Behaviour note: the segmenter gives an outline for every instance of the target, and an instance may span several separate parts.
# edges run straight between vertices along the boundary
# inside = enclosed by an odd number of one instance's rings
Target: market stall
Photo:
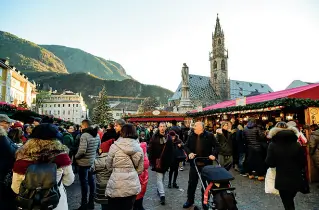
[[[254,118],[264,123],[273,122],[274,124],[279,121],[295,121],[297,124],[299,129],[303,131],[308,139],[310,138],[310,133],[309,126],[319,122],[319,83],[305,86],[276,92],[227,101],[206,107],[200,112],[194,110],[186,114],[188,117],[192,117],[197,121],[201,121],[205,122],[206,126],[210,127],[214,130],[220,121],[225,121],[234,118],[245,124],[249,118]],[[308,160],[308,173],[310,181],[318,181],[319,177],[313,167],[311,159],[308,152],[307,158]],[[307,149],[309,152],[307,145],[304,145]]]
[[[175,120],[178,122],[183,122],[185,119],[185,114],[175,113],[166,111],[158,110],[154,110],[156,111],[151,111],[139,114],[125,116],[125,119],[129,122],[150,122],[148,123],[155,122],[170,122],[174,120]]]

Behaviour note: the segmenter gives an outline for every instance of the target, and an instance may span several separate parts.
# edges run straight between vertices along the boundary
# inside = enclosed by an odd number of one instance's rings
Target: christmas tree
[[[113,121],[113,117],[111,111],[112,111],[109,105],[106,88],[103,86],[102,90],[99,93],[99,95],[96,101],[93,109],[92,120],[94,124],[97,124],[101,126],[105,125],[108,123]]]

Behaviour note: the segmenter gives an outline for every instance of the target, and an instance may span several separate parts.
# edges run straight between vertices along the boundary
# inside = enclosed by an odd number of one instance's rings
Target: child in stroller
[[[202,187],[204,191],[204,197],[203,204],[204,210],[212,209],[213,210],[238,210],[237,205],[235,198],[234,192],[235,188],[231,185],[230,181],[234,179],[231,173],[224,168],[220,166],[220,165],[217,159],[215,161],[217,162],[217,166],[213,165],[208,165],[203,168],[200,174],[196,164],[196,160],[201,159],[208,159],[204,158],[196,157],[198,158],[194,158],[195,166]],[[199,209],[197,206],[193,209]]]

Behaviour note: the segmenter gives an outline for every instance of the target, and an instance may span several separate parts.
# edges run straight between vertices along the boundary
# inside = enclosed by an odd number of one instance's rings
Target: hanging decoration
[[[294,98],[280,98],[282,99],[277,99],[275,100],[258,103],[253,104],[249,104],[245,106],[236,106],[217,109],[208,110],[200,112],[192,113],[185,113],[190,117],[196,117],[212,115],[217,114],[236,114],[240,113],[261,112],[279,110],[283,108],[298,109],[305,109],[309,107],[319,107],[319,100],[306,99]]]

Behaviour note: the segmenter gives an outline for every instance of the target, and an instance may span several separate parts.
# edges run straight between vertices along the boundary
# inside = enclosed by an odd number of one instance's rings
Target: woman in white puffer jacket
[[[144,168],[144,158],[143,151],[138,142],[136,128],[131,124],[125,124],[121,130],[121,136],[110,148],[108,155],[106,159],[106,168],[112,170],[112,173],[107,185],[105,195],[111,198],[109,200],[108,208],[113,209],[129,210],[133,209],[134,201],[135,203],[136,195],[141,192],[141,187],[138,175],[142,173]]]

